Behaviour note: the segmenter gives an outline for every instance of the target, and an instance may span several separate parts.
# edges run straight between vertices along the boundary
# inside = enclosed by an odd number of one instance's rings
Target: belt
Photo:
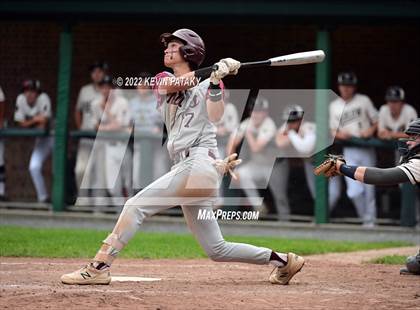
[[[217,159],[217,157],[215,153],[210,149],[203,147],[192,147],[192,148],[185,150],[179,152],[173,155],[173,159],[174,163],[177,163],[193,155],[198,154],[204,154],[208,156],[213,159]]]

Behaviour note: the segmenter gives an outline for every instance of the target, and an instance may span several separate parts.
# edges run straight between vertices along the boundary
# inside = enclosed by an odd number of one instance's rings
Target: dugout
[[[335,77],[339,71],[349,69],[356,71],[360,81],[360,91],[369,95],[377,107],[381,106],[386,87],[395,84],[400,85],[406,90],[408,102],[419,110],[418,73],[420,69],[420,4],[415,1],[263,1],[143,1],[100,1],[94,0],[36,1],[0,1],[0,84],[6,94],[9,124],[12,118],[14,102],[24,78],[33,77],[41,80],[44,88],[51,98],[56,121],[54,135],[56,140],[52,162],[47,168],[48,182],[52,187],[52,205],[56,212],[65,209],[68,186],[66,175],[71,172],[69,165],[75,152],[73,110],[80,87],[88,82],[87,66],[95,60],[104,58],[111,66],[114,76],[130,76],[142,71],[157,72],[161,70],[161,47],[157,38],[162,32],[188,26],[203,35],[207,47],[207,56],[204,65],[208,65],[226,56],[247,60],[262,59],[276,55],[320,48],[326,51],[326,61],[315,66],[290,67],[279,70],[255,70],[241,72],[240,77],[227,79],[226,83],[232,88],[301,88],[335,88]],[[10,143],[6,149],[7,169],[7,187],[12,200],[35,197],[27,170],[27,165],[31,143]],[[326,181],[320,177],[317,181],[316,222],[328,222]],[[19,142],[30,141],[25,137],[43,134],[33,130],[23,132],[8,128],[1,131],[1,135],[10,137]],[[318,109],[316,117],[321,141],[326,136],[326,108]],[[405,209],[414,210],[414,195],[407,187],[403,205]],[[408,226],[412,224],[412,213],[407,216]],[[318,153],[318,161],[325,154]]]

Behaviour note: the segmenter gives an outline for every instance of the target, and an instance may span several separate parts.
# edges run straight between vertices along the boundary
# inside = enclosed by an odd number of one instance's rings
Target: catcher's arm
[[[410,181],[408,177],[405,172],[397,167],[383,169],[374,167],[352,166],[347,165],[342,163],[337,163],[337,169],[344,175],[359,181],[367,184],[380,185],[390,185],[404,183]]]
[[[367,184],[384,185],[396,184],[408,182],[410,181],[405,172],[397,167],[383,169],[372,167],[368,167],[347,165],[342,156],[333,155],[329,154],[323,163],[314,169],[314,173],[317,175],[323,175],[328,178],[341,174],[356,180]]]

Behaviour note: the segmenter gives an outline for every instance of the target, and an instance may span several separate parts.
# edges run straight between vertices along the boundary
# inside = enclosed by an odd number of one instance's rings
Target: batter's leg
[[[182,207],[187,224],[191,231],[203,248],[206,253],[213,261],[222,262],[238,262],[263,265],[268,263],[276,267],[270,275],[269,281],[274,284],[287,284],[294,275],[301,270],[304,264],[304,259],[293,253],[288,254],[275,252],[267,248],[241,243],[229,242],[225,241],[223,237],[216,219],[214,218],[208,220],[198,219],[199,210],[206,212],[213,212],[212,208],[208,206],[184,206]]]
[[[135,234],[146,217],[149,217],[163,210],[185,203],[191,204],[206,201],[218,190],[213,187],[196,189],[198,188],[191,189],[188,184],[198,184],[202,179],[207,180],[213,179],[211,175],[207,174],[203,163],[201,171],[190,162],[183,163],[155,181],[126,202],[117,223],[112,232],[104,241],[103,245],[97,254],[94,260],[98,262],[103,262],[109,266],[113,261],[116,256]],[[217,183],[218,176],[214,167],[211,167],[214,178],[210,183]],[[194,171],[199,174],[197,180],[191,171]]]
[[[214,210],[210,207],[196,206],[183,206],[182,209],[188,226],[206,253],[212,260],[222,262],[240,262],[256,264],[267,264],[269,263],[272,250],[262,247],[258,247],[248,244],[229,242],[225,241],[222,235],[216,219],[198,219],[199,210],[201,209],[205,212],[211,212]]]

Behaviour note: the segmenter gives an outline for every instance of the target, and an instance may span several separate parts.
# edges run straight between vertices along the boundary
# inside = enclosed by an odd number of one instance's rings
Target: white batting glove
[[[223,62],[218,62],[214,65],[217,66],[217,70],[215,70],[211,73],[210,78],[210,82],[214,84],[219,84],[221,79],[228,75],[229,73],[229,69],[227,65]]]
[[[220,62],[222,62],[226,64],[229,70],[229,74],[232,75],[236,75],[238,72],[239,67],[240,69],[241,64],[240,62],[232,58],[225,58],[220,60]]]

